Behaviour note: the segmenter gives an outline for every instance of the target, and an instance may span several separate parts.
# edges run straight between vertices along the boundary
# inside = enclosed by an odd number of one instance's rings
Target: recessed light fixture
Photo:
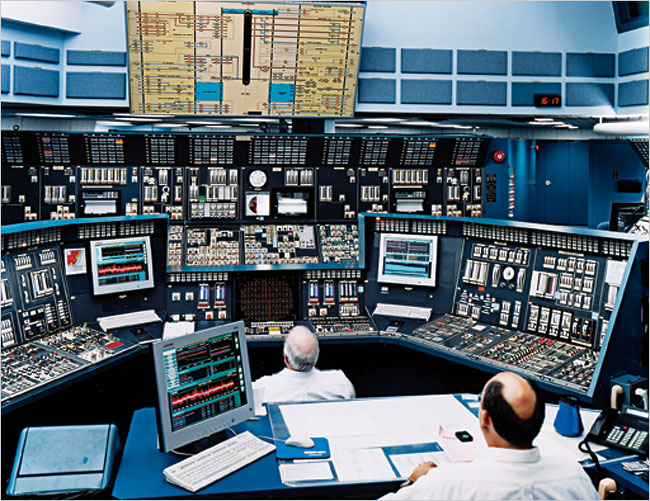
[[[539,117],[541,118],[534,118],[534,121],[539,122],[552,122],[556,120],[552,118],[543,118]]]
[[[338,123],[337,122],[336,127],[353,128],[358,128],[365,127],[361,124],[351,123]]]
[[[532,121],[527,123],[534,125],[548,126],[565,125],[564,122],[556,121],[545,121],[541,122],[537,121]]]
[[[231,128],[231,126],[229,125],[207,125],[204,127],[209,128]]]
[[[156,127],[172,128],[181,127],[186,127],[186,124],[180,123],[154,123],[156,124],[152,124]]]
[[[386,129],[389,127],[385,125],[370,125],[366,127],[369,129]]]
[[[15,113],[16,116],[28,117],[43,118],[77,118],[77,115],[69,114],[56,114],[36,113]]]

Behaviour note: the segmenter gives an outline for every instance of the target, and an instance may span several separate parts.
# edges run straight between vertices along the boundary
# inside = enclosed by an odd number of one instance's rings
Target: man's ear
[[[289,363],[288,358],[286,354],[283,355],[284,362],[286,367],[290,368],[291,367]]]
[[[491,418],[488,413],[485,409],[480,409],[479,412],[479,424],[481,429],[487,429],[492,426],[491,425]]]

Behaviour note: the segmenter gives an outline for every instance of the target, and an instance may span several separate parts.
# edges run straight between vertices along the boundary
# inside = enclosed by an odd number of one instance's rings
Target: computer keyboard
[[[105,331],[127,327],[157,322],[162,322],[161,318],[156,314],[154,310],[143,310],[134,312],[103,317],[98,317],[97,320],[101,328]]]
[[[430,318],[432,312],[431,308],[381,303],[377,303],[373,315],[377,315],[412,319],[428,321]]]
[[[237,470],[251,463],[275,450],[275,446],[256,437],[247,431],[237,435],[167,468],[163,472],[167,481],[190,491],[195,492]]]

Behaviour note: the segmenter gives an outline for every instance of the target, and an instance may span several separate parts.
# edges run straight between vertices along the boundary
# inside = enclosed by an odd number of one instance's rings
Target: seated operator
[[[287,335],[284,344],[284,362],[286,366],[283,370],[273,375],[263,377],[253,382],[253,388],[256,393],[263,391],[262,403],[345,399],[354,398],[355,394],[354,387],[342,371],[338,370],[331,370],[321,371],[315,367],[319,354],[319,346],[317,338],[308,328],[301,326],[295,326]]]
[[[488,447],[486,455],[470,463],[450,463],[438,467],[432,462],[422,463],[416,468],[400,490],[382,497],[387,500],[410,499],[424,500],[429,499],[519,499],[523,500],[534,499],[592,500],[600,499],[591,481],[576,460],[561,456],[541,456],[539,449],[531,444],[539,432],[544,419],[544,405],[537,385],[513,373],[504,372],[496,375],[488,381],[483,390],[479,411],[479,424]]]

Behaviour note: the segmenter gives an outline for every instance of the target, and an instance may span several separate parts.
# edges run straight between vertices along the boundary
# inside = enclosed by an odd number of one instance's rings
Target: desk
[[[393,465],[394,474],[391,478],[357,481],[340,481],[337,477],[329,481],[314,481],[292,486],[283,484],[280,476],[277,457],[272,453],[198,492],[198,496],[220,498],[293,498],[323,495],[328,496],[373,493],[379,495],[396,490],[402,479]],[[169,483],[163,478],[163,469],[179,461],[179,457],[169,453],[162,453],[157,448],[156,416],[153,407],[135,411],[112,493],[114,497],[122,499],[173,498],[192,496],[190,492]],[[454,399],[457,403],[456,417],[462,418],[478,441],[483,441],[477,430],[476,416],[478,407],[475,395],[426,395],[414,397],[393,397],[331,402],[326,403],[348,410],[359,403],[382,404],[404,413],[404,421],[415,419],[417,423],[431,422],[432,417],[439,422],[442,417],[436,415],[436,408],[442,409],[438,404]],[[269,416],[261,416],[258,420],[245,422],[234,427],[235,432],[249,431],[255,435],[269,437],[274,430],[278,436],[288,433],[288,429],[282,430],[283,423],[276,420],[281,405],[273,405],[268,407],[270,416],[275,422],[272,430]],[[440,449],[429,439],[427,444],[419,443],[403,446],[392,444],[376,444],[389,454]],[[552,440],[562,442],[568,440],[558,435]],[[336,437],[329,442],[336,447]],[[319,405],[324,403],[289,405]],[[543,450],[550,446],[545,441]],[[437,432],[433,432],[434,440]]]

